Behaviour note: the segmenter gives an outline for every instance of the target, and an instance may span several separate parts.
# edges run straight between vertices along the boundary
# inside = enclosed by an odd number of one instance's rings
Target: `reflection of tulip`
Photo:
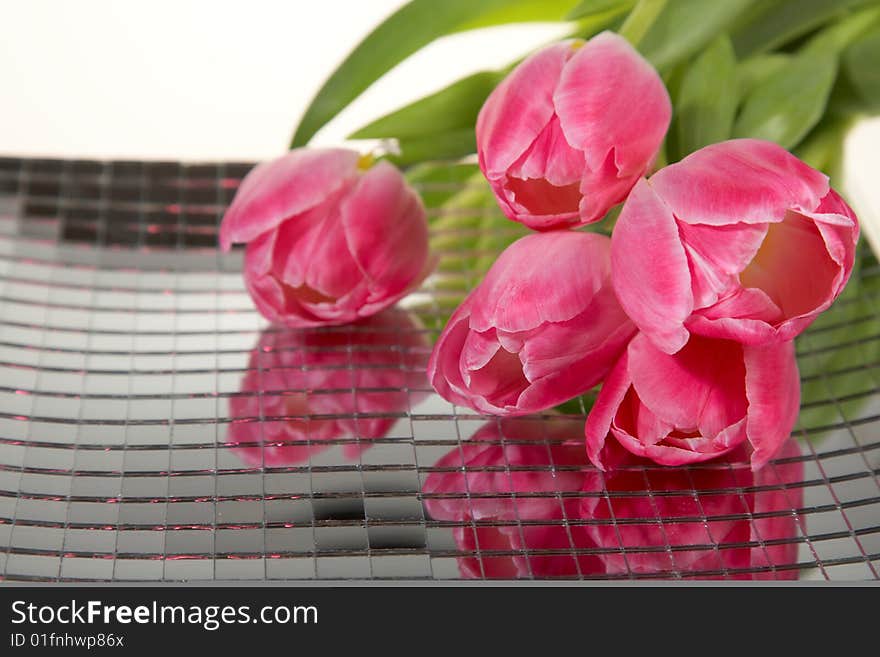
[[[600,468],[606,467],[604,452],[609,432],[621,445],[634,454],[665,465],[678,465],[707,460],[723,454],[748,441],[753,449],[752,464],[756,470],[772,458],[789,434],[798,416],[800,387],[792,342],[750,347],[735,342],[693,336],[683,349],[671,356],[658,349],[640,332],[633,340],[606,380],[586,423],[586,444],[590,460]]]
[[[461,523],[451,531],[460,550],[482,554],[482,559],[469,556],[458,559],[462,576],[468,578],[513,578],[567,576],[595,572],[600,565],[594,556],[571,556],[572,541],[581,535],[565,526],[564,517],[576,518],[578,511],[577,497],[556,497],[560,493],[572,494],[580,490],[584,479],[582,468],[587,467],[579,437],[581,429],[579,421],[563,418],[544,421],[529,418],[501,420],[487,423],[473,438],[438,461],[423,487],[426,511],[433,519]],[[524,554],[490,556],[491,551],[530,553]],[[554,550],[561,554],[530,554],[536,552]]]
[[[742,450],[725,458],[723,462],[688,468],[639,467],[634,469],[620,469],[604,476],[608,497],[591,495],[583,497],[581,515],[599,522],[589,524],[586,530],[596,545],[605,548],[600,554],[608,575],[635,575],[704,573],[703,578],[723,578],[725,570],[729,579],[797,579],[798,569],[778,568],[797,564],[797,519],[793,510],[802,506],[803,488],[785,486],[802,480],[803,468],[797,443],[789,439],[780,451],[779,457],[791,461],[769,466],[754,474],[738,457]],[[595,492],[594,480],[588,480],[587,492]]]
[[[686,343],[690,333],[730,339],[753,344],[790,340],[806,328],[842,292],[852,270],[859,229],[857,219],[845,202],[829,187],[827,177],[809,167],[776,144],[745,139],[710,145],[636,185],[621,212],[612,237],[612,262],[615,289],[624,309],[643,332],[666,353],[674,353]]]
[[[423,279],[429,269],[427,225],[421,199],[392,165],[382,161],[365,170],[357,152],[340,149],[313,150],[299,149],[255,168],[243,181],[223,219],[220,234],[221,247],[228,249],[233,242],[248,242],[244,268],[245,283],[259,311],[270,320],[294,327],[307,327],[350,322],[371,315],[395,303]]]
[[[606,374],[635,330],[616,301],[609,278],[608,238],[597,234],[558,231],[525,236],[506,249],[490,269],[482,283],[470,294],[452,316],[436,344],[428,365],[428,375],[435,389],[447,400],[490,414],[518,415],[550,408],[590,389]]]
[[[242,381],[240,394],[229,399],[231,423],[228,435],[229,445],[243,445],[234,451],[243,459],[256,464],[285,465],[308,461],[310,454],[327,448],[323,441],[350,438],[365,440],[382,438],[406,410],[423,395],[426,387],[422,368],[428,345],[423,331],[414,319],[399,310],[388,310],[364,321],[341,328],[294,330],[274,327],[263,333],[256,348],[252,351],[247,372]],[[345,458],[356,458],[364,446],[354,440],[343,445]]]
[[[635,457],[618,447],[609,446],[620,469],[605,475],[592,469],[570,438],[579,428],[575,420],[559,417],[544,421],[534,418],[505,419],[488,423],[469,441],[455,448],[437,462],[423,485],[426,512],[436,521],[449,522],[456,545],[465,554],[457,559],[464,578],[637,577],[683,577],[745,579],[796,579],[798,519],[795,512],[802,504],[802,489],[790,485],[803,479],[803,467],[796,441],[788,440],[779,453],[785,460],[755,473],[748,467],[746,448],[740,448],[711,464],[665,468]]]
[[[660,147],[670,120],[671,108],[668,94],[656,71],[621,37],[606,31],[585,43],[569,41],[550,46],[527,58],[490,94],[478,117],[476,133],[480,166],[506,215],[538,231],[598,221],[612,206],[623,200],[638,178],[643,175]]]

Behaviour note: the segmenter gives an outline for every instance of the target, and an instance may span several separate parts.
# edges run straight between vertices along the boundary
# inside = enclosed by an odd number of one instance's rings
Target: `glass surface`
[[[448,289],[432,278],[400,306],[355,326],[298,331],[269,325],[256,313],[240,281],[241,253],[221,254],[215,248],[217,222],[249,165],[18,160],[0,158],[0,576],[12,580],[241,580],[339,578],[562,578],[877,579],[880,562],[879,320],[876,311],[878,263],[866,252],[845,296],[797,342],[803,385],[802,413],[794,435],[773,464],[753,474],[743,454],[689,468],[668,469],[633,461],[604,476],[587,463],[583,447],[583,409],[501,421],[450,405],[431,390],[424,373],[432,339],[445,320]]]

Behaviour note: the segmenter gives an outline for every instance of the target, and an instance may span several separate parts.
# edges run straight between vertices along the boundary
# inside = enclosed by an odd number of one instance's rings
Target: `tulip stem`
[[[667,0],[640,0],[629,14],[621,27],[619,34],[625,38],[636,48],[667,4]]]

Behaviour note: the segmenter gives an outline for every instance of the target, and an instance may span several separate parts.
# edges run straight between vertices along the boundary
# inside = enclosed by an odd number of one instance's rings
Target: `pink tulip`
[[[428,376],[437,392],[450,402],[473,408],[480,412],[499,415],[520,415],[548,409],[590,389],[604,377],[635,330],[617,303],[610,282],[609,239],[600,235],[580,232],[558,231],[525,236],[507,248],[492,266],[481,284],[469,295],[451,317],[435,345],[428,366]]]
[[[708,146],[636,185],[623,208],[612,236],[612,262],[615,289],[622,305],[637,326],[663,351],[675,354],[693,333],[753,344],[791,340],[832,304],[845,286],[853,266],[859,227],[855,214],[829,186],[827,178],[775,144],[743,138]]]
[[[233,242],[247,242],[244,269],[245,284],[259,311],[269,320],[295,327],[341,324],[367,317],[397,302],[420,282],[434,264],[428,257],[428,232],[424,209],[418,195],[391,164],[381,161],[368,168],[357,152],[340,149],[313,150],[299,149],[256,167],[245,177],[224,217],[220,231],[220,246],[227,251]]]
[[[658,349],[643,333],[638,333],[609,375],[587,420],[585,429],[587,452],[591,461],[599,468],[613,467],[612,459],[607,459],[606,440],[609,434],[631,453],[665,465],[678,465],[703,461],[722,455],[747,442],[754,451],[751,458],[752,467],[757,470],[773,457],[790,433],[798,415],[800,394],[799,376],[792,342],[748,347],[732,341],[692,336],[686,346],[672,356]]]
[[[274,325],[262,333],[250,357],[238,394],[229,399],[230,424],[226,440],[237,455],[248,463],[271,466],[290,465],[308,461],[312,455],[339,442],[345,459],[354,459],[376,439],[384,437],[414,403],[426,395],[427,387],[423,372],[428,347],[425,333],[417,321],[401,311],[390,309],[358,323],[338,328],[293,330]]]
[[[675,573],[707,579],[797,579],[798,520],[793,511],[803,505],[803,488],[790,485],[803,480],[803,466],[798,445],[794,440],[787,440],[778,455],[786,460],[755,473],[749,470],[746,452],[739,448],[719,462],[687,468],[661,468],[631,459],[627,467],[604,476],[604,489],[598,479],[587,478],[579,516],[593,521],[584,526],[593,544],[602,548],[599,555],[608,576],[670,577]]]
[[[492,421],[486,424],[468,441],[453,449],[435,463],[422,488],[427,513],[435,520],[455,523],[451,530],[456,544],[465,554],[457,560],[463,578],[487,578],[570,577],[601,571],[601,563],[594,555],[572,555],[572,547],[590,548],[593,544],[583,544],[586,535],[576,527],[567,527],[565,520],[577,518],[579,500],[573,495],[581,489],[587,464],[579,437],[582,428],[576,419],[557,417],[550,420],[526,418]]]
[[[654,69],[623,38],[607,31],[586,42],[568,41],[552,45],[528,57],[490,94],[477,119],[476,133],[479,162],[506,216],[538,231],[599,221],[612,206],[621,202],[658,153],[671,118],[671,103],[664,84]]]

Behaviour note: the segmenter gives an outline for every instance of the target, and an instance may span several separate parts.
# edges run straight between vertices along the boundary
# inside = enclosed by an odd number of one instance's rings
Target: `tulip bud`
[[[693,336],[686,346],[672,356],[658,349],[642,332],[629,343],[625,353],[608,376],[586,422],[585,432],[588,457],[598,468],[606,469],[606,438],[612,437],[631,453],[665,465],[674,466],[703,461],[722,455],[747,442],[754,451],[751,457],[752,468],[757,470],[773,457],[791,432],[799,413],[800,381],[792,342],[759,346],[745,346],[733,341]]]
[[[792,340],[839,296],[853,269],[859,226],[855,214],[829,186],[827,177],[773,143],[744,138],[710,145],[638,183],[625,203],[612,235],[612,261],[614,286],[621,304],[638,327],[662,350],[674,354],[694,334],[730,339],[751,345]]]
[[[422,202],[397,169],[383,160],[369,167],[355,151],[339,149],[314,150],[300,149],[256,167],[245,177],[224,217],[220,231],[220,246],[227,251],[234,242],[247,242],[244,269],[245,284],[259,311],[269,320],[293,327],[308,327],[346,323],[369,316],[395,303],[421,282],[435,263],[428,256],[428,231]]]
[[[611,207],[623,200],[657,155],[671,118],[670,98],[657,72],[623,38],[607,31],[584,43],[567,41],[547,47],[524,60],[488,97],[477,119],[476,136],[480,166],[506,216],[535,230],[547,230],[599,221]]]
[[[567,231],[529,234],[512,244],[499,256],[481,283],[455,311],[437,341],[428,364],[428,376],[437,392],[449,401],[476,409],[480,412],[499,415],[520,415],[547,409],[589,390],[603,378],[635,331],[618,304],[610,283],[609,238],[596,234]]]

